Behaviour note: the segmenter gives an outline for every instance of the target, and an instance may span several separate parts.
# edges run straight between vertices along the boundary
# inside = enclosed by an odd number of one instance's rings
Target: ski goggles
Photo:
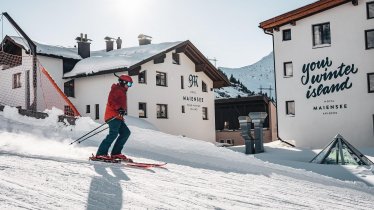
[[[134,82],[127,82],[127,86],[130,87],[132,87],[133,83]]]

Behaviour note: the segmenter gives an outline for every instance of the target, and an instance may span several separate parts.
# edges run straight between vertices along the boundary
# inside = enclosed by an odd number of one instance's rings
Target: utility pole
[[[262,92],[262,90],[269,90],[269,96],[267,97],[271,98],[272,89],[273,90],[274,90],[271,86],[270,84],[269,88],[263,88],[261,84],[259,90],[260,88],[260,92]]]
[[[216,64],[218,60],[214,57],[213,59],[206,58],[210,61],[213,61],[214,62],[214,66],[217,67]]]

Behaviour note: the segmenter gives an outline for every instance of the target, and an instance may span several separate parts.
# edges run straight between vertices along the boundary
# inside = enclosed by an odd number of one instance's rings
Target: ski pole
[[[79,144],[84,141],[97,134],[109,128],[108,126],[107,128],[105,128],[92,134],[89,136],[77,142]]]
[[[70,145],[78,141],[91,133],[103,126],[107,124],[111,121],[115,119],[117,116],[116,116],[112,118],[107,121],[98,127],[92,130],[79,138],[74,141],[70,143]]]

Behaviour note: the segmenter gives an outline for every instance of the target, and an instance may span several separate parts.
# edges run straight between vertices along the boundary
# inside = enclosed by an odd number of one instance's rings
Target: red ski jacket
[[[123,87],[119,84],[113,84],[111,88],[111,90],[108,97],[108,100],[105,113],[105,118],[104,116],[105,121],[106,121],[116,116],[117,119],[123,120],[123,117],[119,116],[119,112],[118,111],[121,107],[123,110],[127,110],[127,87]]]

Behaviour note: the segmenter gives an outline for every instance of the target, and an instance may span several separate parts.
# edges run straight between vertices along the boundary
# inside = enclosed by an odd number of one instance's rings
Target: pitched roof
[[[93,52],[91,57],[83,59],[76,64],[72,71],[64,74],[64,78],[74,78],[98,75],[124,71],[129,71],[129,75],[135,75],[139,72],[141,65],[148,62],[163,56],[168,52],[174,50],[178,53],[183,53],[195,63],[195,72],[203,71],[209,78],[213,80],[213,87],[218,88],[231,85],[230,83],[225,75],[218,71],[210,62],[188,39],[187,41],[169,42],[157,44],[151,44],[134,47],[115,50],[108,52]]]
[[[70,48],[59,46],[48,45],[39,43],[35,41],[32,42],[34,42],[36,46],[37,54],[61,58],[82,59],[82,58],[78,53],[78,49],[76,48]],[[27,51],[31,50],[30,49],[25,38],[14,36],[7,36],[3,39],[6,40],[13,41],[13,42]]]
[[[320,0],[315,2],[297,9],[291,11],[264,21],[260,23],[259,27],[263,29],[266,32],[272,32],[274,28],[275,29],[287,24],[295,24],[296,21],[307,17],[315,14],[332,8],[346,3],[348,2],[352,2],[352,4],[357,5],[357,0]]]

